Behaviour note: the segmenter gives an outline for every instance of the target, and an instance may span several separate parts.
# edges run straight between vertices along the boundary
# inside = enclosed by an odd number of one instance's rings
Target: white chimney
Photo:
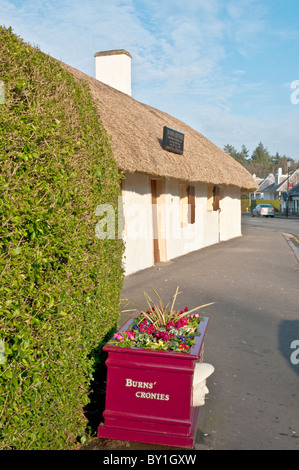
[[[95,61],[95,67],[96,79],[131,96],[131,62],[132,56],[126,50],[123,49],[119,50],[113,50],[94,53]]]

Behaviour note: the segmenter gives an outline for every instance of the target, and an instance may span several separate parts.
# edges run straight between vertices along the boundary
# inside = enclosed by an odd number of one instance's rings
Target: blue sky
[[[91,76],[95,75],[94,52],[116,49],[125,49],[132,54],[132,96],[137,100],[164,111],[182,120],[203,134],[222,149],[227,144],[234,145],[239,151],[244,143],[251,153],[261,140],[271,154],[280,153],[299,160],[299,72],[298,68],[299,38],[299,0],[293,0],[141,0],[0,0],[0,24],[12,27],[13,31],[27,42],[39,46],[42,51],[75,67]]]

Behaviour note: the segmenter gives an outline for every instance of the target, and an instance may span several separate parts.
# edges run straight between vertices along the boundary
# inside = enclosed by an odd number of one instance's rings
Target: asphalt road
[[[242,222],[243,226],[250,226],[258,228],[261,228],[273,231],[277,231],[289,233],[299,238],[299,217],[296,218],[291,216],[287,218],[283,217],[266,218],[264,217],[252,217],[250,213],[248,214],[243,214],[242,218]]]
[[[210,318],[205,344],[204,361],[214,365],[215,371],[207,383],[210,392],[200,412],[194,449],[202,450],[299,450],[299,364],[293,363],[299,356],[291,346],[294,341],[299,341],[299,259],[296,255],[296,248],[283,232],[298,236],[299,220],[257,219],[248,215],[243,217],[242,226],[243,236],[198,251],[129,276],[125,280],[122,297],[124,310],[143,309],[145,305],[143,291],[150,292],[152,287],[158,290],[165,302],[170,299],[179,285],[182,292],[177,301],[177,308],[192,307],[214,301],[218,303],[201,312]],[[124,449],[153,449],[153,447],[141,444],[126,443]],[[111,441],[109,448],[121,449],[121,443]],[[122,314],[123,323],[132,312]]]

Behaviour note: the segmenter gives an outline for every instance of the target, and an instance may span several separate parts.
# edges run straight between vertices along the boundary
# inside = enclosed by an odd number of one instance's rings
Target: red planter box
[[[178,447],[193,448],[194,440],[199,412],[199,407],[192,407],[192,390],[194,367],[197,362],[202,362],[204,339],[208,323],[207,317],[199,325],[200,336],[196,337],[196,341],[189,353],[148,350],[139,348],[123,348],[112,345],[106,344],[103,349],[108,352],[107,367],[107,382],[105,410],[103,414],[104,424],[98,427],[98,437]],[[128,321],[120,331],[126,331],[132,321]]]

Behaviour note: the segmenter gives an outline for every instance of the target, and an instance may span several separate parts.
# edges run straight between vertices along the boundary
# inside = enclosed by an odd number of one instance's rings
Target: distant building
[[[281,210],[284,212],[286,209],[287,201],[289,201],[289,212],[299,213],[298,198],[298,189],[297,187],[299,183],[299,169],[291,172],[289,176],[285,178],[283,182],[277,186],[277,190],[280,195],[281,203]]]
[[[297,184],[296,184],[290,192],[290,198],[293,209],[294,212],[299,214],[299,183]]]
[[[276,174],[271,173],[259,182],[258,190],[253,195],[253,199],[274,200],[280,200],[281,204],[281,211],[285,213],[286,209],[287,201],[289,201],[289,212],[299,213],[298,189],[299,181],[299,168],[288,175],[281,174],[283,169],[279,168]]]

